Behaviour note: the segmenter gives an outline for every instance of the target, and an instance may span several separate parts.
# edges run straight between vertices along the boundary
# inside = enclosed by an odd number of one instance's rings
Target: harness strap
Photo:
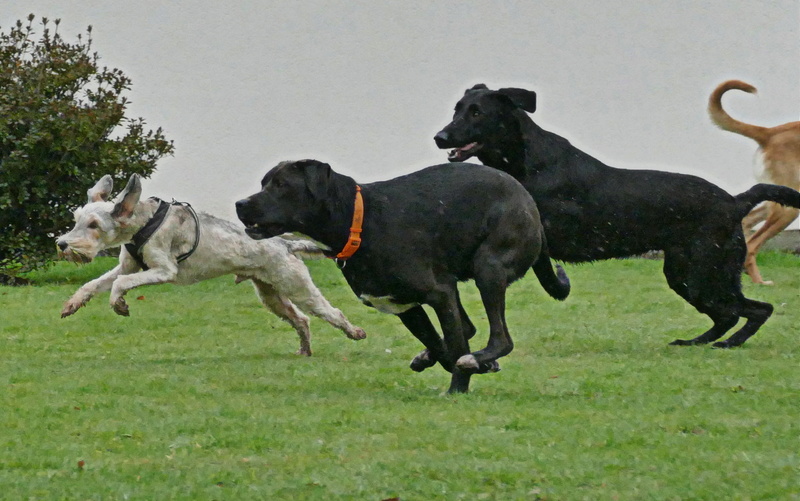
[[[159,204],[154,214],[148,222],[132,237],[132,241],[124,246],[126,249],[143,270],[147,271],[149,268],[144,261],[142,254],[142,249],[152,236],[162,225],[166,217],[171,205],[179,205],[187,208],[194,219],[196,228],[195,233],[195,239],[192,248],[187,252],[177,257],[177,262],[182,262],[193,254],[198,246],[200,238],[200,226],[198,216],[190,204],[186,203],[173,201],[171,204],[156,197],[151,197],[150,200],[158,201]]]
[[[141,254],[141,250],[154,233],[159,229],[165,219],[170,204],[162,200],[152,196],[149,200],[154,200],[160,202],[154,214],[148,222],[132,237],[132,241],[125,245],[126,251],[133,257],[143,270],[148,270],[149,268],[145,263]]]
[[[199,219],[195,211],[192,206],[188,203],[182,202],[173,202],[173,205],[179,205],[184,207],[188,209],[194,220],[196,229],[195,234],[195,239],[192,248],[187,252],[181,255],[176,258],[178,263],[182,262],[193,254],[196,250],[199,244],[200,238],[200,226]]]

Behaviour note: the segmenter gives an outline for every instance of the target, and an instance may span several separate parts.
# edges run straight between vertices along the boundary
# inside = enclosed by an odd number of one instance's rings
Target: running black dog
[[[741,273],[746,251],[741,225],[742,218],[757,204],[766,200],[800,208],[800,192],[781,186],[759,184],[739,195],[732,196],[720,188],[698,177],[650,170],[625,170],[610,167],[573,146],[565,139],[538,126],[528,115],[536,110],[536,93],[515,87],[491,91],[482,83],[467,90],[456,106],[453,121],[434,136],[438,148],[456,148],[449,153],[450,161],[462,161],[475,155],[484,164],[511,174],[527,188],[540,208],[551,257],[568,262],[582,262],[635,255],[652,250],[664,250],[664,273],[670,287],[699,311],[712,318],[713,328],[693,339],[672,341],[677,345],[704,344],[718,340],[744,317],[747,323],[727,339],[713,345],[722,348],[740,346],[760,328],[774,311],[770,304],[745,298],[741,290]]]
[[[358,186],[352,178],[335,173],[328,164],[313,160],[280,163],[263,177],[261,191],[236,203],[237,213],[251,238],[266,238],[286,232],[300,232],[333,249],[326,254],[344,261],[341,271],[354,292],[364,303],[386,313],[396,314],[403,323],[427,348],[410,365],[418,372],[438,362],[452,374],[450,392],[467,392],[471,374],[498,371],[497,359],[509,353],[514,347],[505,324],[505,289],[532,268],[546,291],[556,299],[564,299],[569,294],[569,282],[562,269],[553,272],[536,205],[525,189],[513,177],[476,164],[444,164],[391,180]],[[490,326],[490,338],[486,348],[470,354],[468,341],[476,331],[460,302],[456,283],[473,277],[485,307]],[[441,339],[421,305],[429,304],[437,314],[445,339]]]

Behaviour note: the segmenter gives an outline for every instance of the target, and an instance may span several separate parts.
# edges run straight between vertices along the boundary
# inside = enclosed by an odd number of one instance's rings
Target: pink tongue
[[[452,150],[448,156],[451,158],[459,159],[463,158],[468,155],[469,151],[478,144],[474,142],[466,145],[462,147]]]

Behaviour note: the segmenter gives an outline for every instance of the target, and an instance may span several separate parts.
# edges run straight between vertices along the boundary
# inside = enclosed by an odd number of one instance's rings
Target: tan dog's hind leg
[[[756,262],[756,256],[763,244],[768,240],[782,231],[798,217],[800,210],[769,202],[765,205],[769,208],[769,213],[765,222],[758,230],[747,238],[747,256],[745,262],[745,269],[753,282],[772,286],[773,282],[764,280],[761,275]]]
[[[753,209],[742,221],[743,230],[745,237],[749,239],[752,234],[756,231],[753,227],[766,220],[769,214],[769,208],[767,204],[761,204]]]
[[[786,186],[796,190],[800,189],[800,123],[782,125],[771,130],[782,131],[772,136],[763,148],[764,172],[764,180],[773,184]],[[765,208],[767,215],[764,224],[754,233],[747,235],[747,257],[745,263],[745,269],[753,282],[771,285],[771,281],[765,281],[761,276],[756,263],[756,255],[763,244],[768,240],[781,232],[797,218],[800,210],[768,202],[753,210],[743,221],[744,227],[758,215],[759,209]]]

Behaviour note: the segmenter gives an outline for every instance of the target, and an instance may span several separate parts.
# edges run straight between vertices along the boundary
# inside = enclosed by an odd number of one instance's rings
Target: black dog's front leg
[[[417,306],[397,315],[406,327],[426,348],[426,349],[411,362],[411,368],[418,373],[434,365],[438,362],[449,372],[452,372],[453,364],[446,353],[446,348],[441,337],[439,335],[422,306]]]
[[[449,294],[444,294],[441,302],[437,302],[432,305],[438,317],[444,336],[444,341],[447,351],[446,356],[453,365],[452,370],[451,384],[447,393],[468,393],[471,376],[476,373],[478,368],[465,368],[459,367],[456,361],[470,352],[468,341],[464,335],[464,329],[461,316],[457,289],[453,289]]]
[[[410,364],[410,368],[416,372],[421,372],[428,368],[433,367],[439,360],[444,360],[443,366],[448,372],[452,372],[452,364],[447,360],[446,349],[441,338],[422,307],[419,306],[397,315],[403,323],[427,348],[414,358]],[[475,333],[475,328],[461,307],[460,311],[465,330],[465,339],[471,339]],[[487,363],[482,363],[476,373],[481,374],[498,372],[500,368],[498,361],[492,361]],[[432,351],[428,342],[435,343],[438,348]]]
[[[438,361],[447,372],[452,372],[452,363],[446,355],[446,348],[441,338],[422,307],[419,306],[397,315],[403,323],[427,348],[414,358],[410,364],[410,368],[416,372],[421,372],[428,368],[433,367]],[[484,374],[498,372],[500,368],[498,361],[492,361],[486,363],[482,363],[475,374]],[[462,309],[462,321],[466,320],[465,331],[465,336],[468,340],[474,335],[475,329]],[[430,348],[436,346],[435,350]]]

